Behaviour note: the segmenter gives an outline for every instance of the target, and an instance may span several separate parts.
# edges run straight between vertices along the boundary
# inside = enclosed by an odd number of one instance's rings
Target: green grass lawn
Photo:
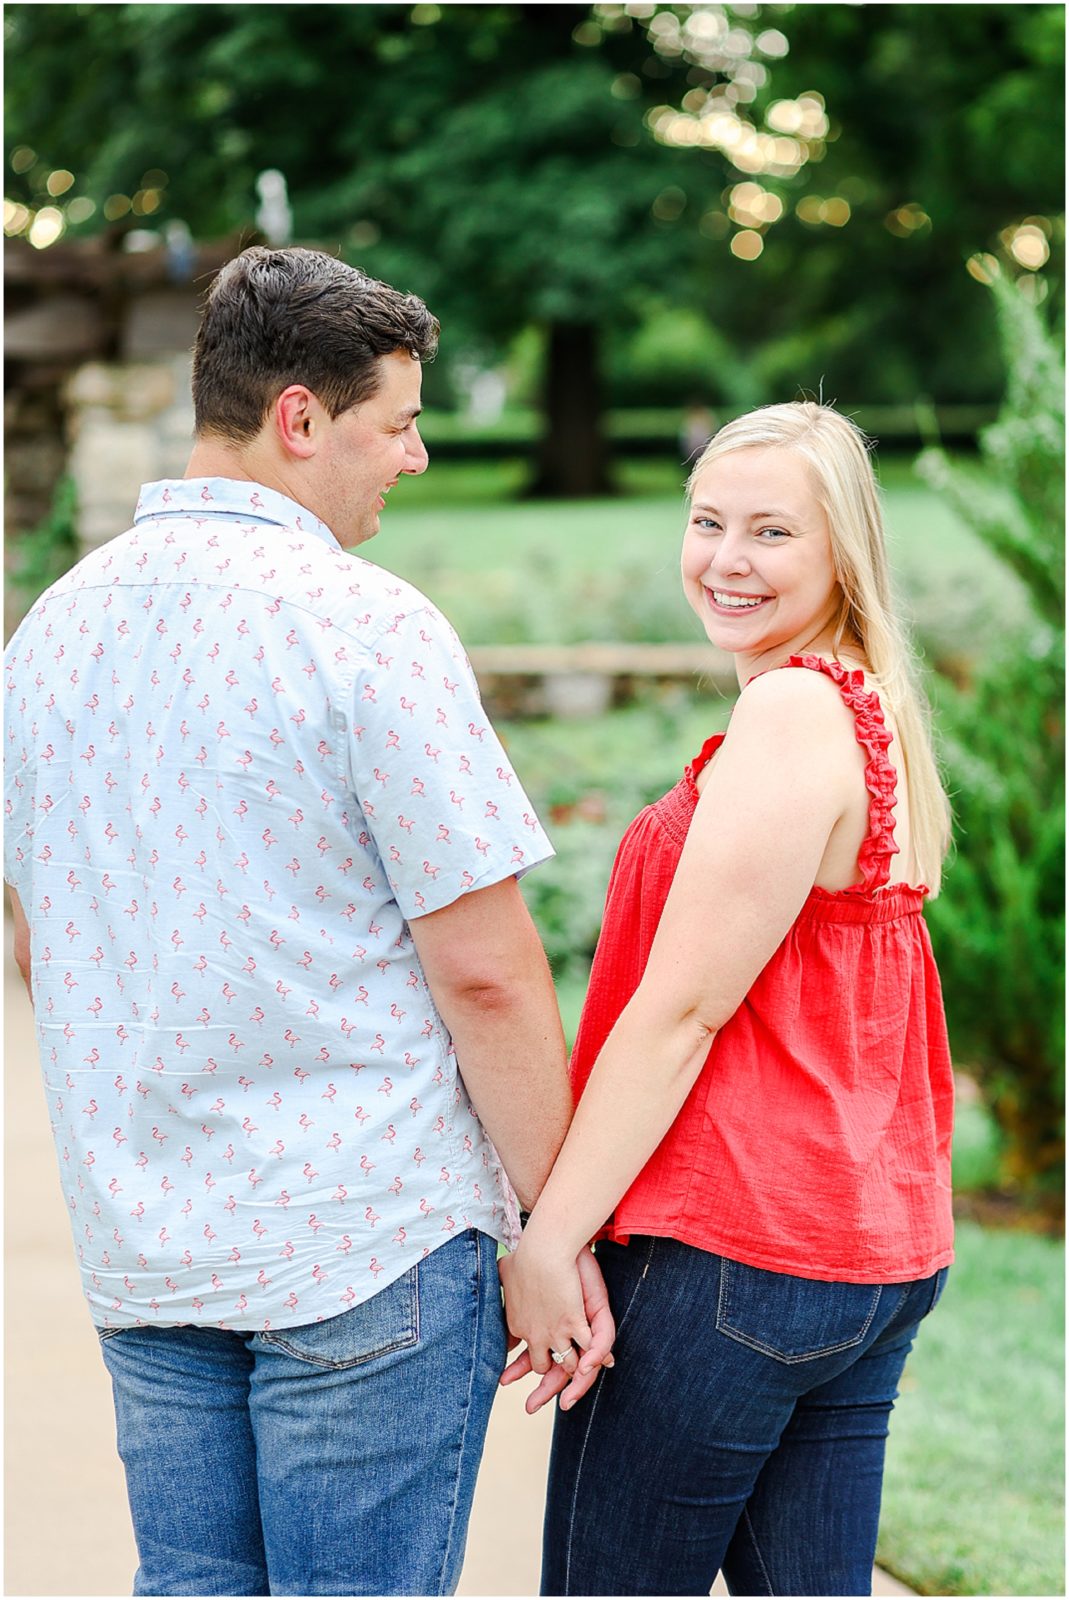
[[[891,1427],[878,1559],[891,1572],[923,1594],[1037,1596],[1064,1595],[1064,1244],[1023,1232],[990,1230],[962,1221],[957,1229],[957,1259],[941,1302],[924,1326],[908,1362]]]
[[[441,606],[467,643],[596,639],[700,639],[700,628],[679,594],[678,551],[684,517],[682,468],[653,458],[621,462],[618,474],[624,492],[612,498],[574,503],[517,499],[528,470],[521,460],[494,462],[441,462],[418,479],[404,479],[392,493],[379,536],[360,553],[411,580]],[[950,653],[973,649],[977,640],[1025,614],[1019,585],[913,472],[909,459],[891,456],[881,467],[890,553],[899,585],[921,638]]]

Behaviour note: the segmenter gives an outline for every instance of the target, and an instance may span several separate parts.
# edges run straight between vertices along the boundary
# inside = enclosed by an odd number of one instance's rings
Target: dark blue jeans
[[[138,1595],[445,1595],[455,1591],[463,1559],[468,1518],[492,1400],[506,1355],[495,1241],[470,1229],[452,1239],[372,1298],[324,1322],[263,1333],[228,1332],[208,1327],[134,1328],[104,1334],[101,1347],[113,1384],[118,1432],[140,1562],[133,1592]]]
[[[627,1248],[603,1241],[596,1248],[618,1326],[615,1366],[573,1410],[556,1416],[546,1517],[542,1593],[546,1595],[706,1595],[721,1569],[732,1595],[859,1596],[870,1594],[888,1422],[904,1363],[920,1323],[942,1293],[946,1269],[923,1281],[882,1286],[820,1282],[752,1268],[670,1239],[634,1237]]]

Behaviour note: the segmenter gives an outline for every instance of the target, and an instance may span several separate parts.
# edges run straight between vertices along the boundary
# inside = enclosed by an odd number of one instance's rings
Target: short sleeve
[[[35,755],[27,723],[27,708],[25,696],[20,687],[16,650],[14,641],[5,663],[4,754],[4,786],[5,808],[4,837],[4,877],[25,902],[34,830],[33,824]]]
[[[474,674],[452,626],[430,604],[394,617],[369,649],[356,675],[350,740],[353,781],[366,826],[372,835],[402,914],[411,919],[445,907],[466,893],[521,874],[553,855],[552,847],[483,710]]]

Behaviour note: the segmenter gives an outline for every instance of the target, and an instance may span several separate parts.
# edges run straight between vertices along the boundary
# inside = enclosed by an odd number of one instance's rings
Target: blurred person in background
[[[940,989],[921,907],[938,886],[950,821],[905,637],[893,614],[878,493],[863,435],[832,408],[807,402],[763,408],[722,427],[694,466],[682,553],[683,589],[712,643],[734,653],[741,691],[726,732],[709,739],[675,788],[635,819],[617,855],[572,1067],[578,1111],[517,1252],[502,1264],[510,1329],[528,1343],[502,1381],[522,1376],[567,1334],[560,1317],[578,1248],[593,1236],[618,1328],[615,1364],[580,1405],[564,1394],[556,1421],[545,1532],[543,1592],[552,1595],[704,1595],[722,1570],[733,1594],[869,1594],[889,1415],[917,1327],[939,1299],[953,1255],[950,1180],[953,1080]]]
[[[422,365],[435,351],[439,326],[424,305],[319,252],[253,248],[229,263],[212,285],[194,353],[196,440],[185,478],[144,486],[131,529],[86,558],[42,597],[13,638],[7,657],[6,861],[20,966],[33,998],[49,1110],[84,1288],[111,1380],[139,1559],[136,1594],[441,1594],[455,1589],[490,1406],[506,1355],[496,1247],[518,1237],[517,1203],[534,1203],[572,1114],[562,1031],[546,960],[516,882],[552,850],[484,714],[468,661],[446,619],[413,587],[348,552],[375,535],[391,490],[428,464],[418,427]],[[570,1334],[594,1350],[580,1378],[572,1345],[551,1382],[583,1392],[612,1339],[599,1272],[586,1247],[573,1264]]]
[[[716,416],[701,399],[694,399],[687,408],[680,425],[679,434],[679,448],[683,464],[689,468],[693,466],[705,448],[717,427]]]

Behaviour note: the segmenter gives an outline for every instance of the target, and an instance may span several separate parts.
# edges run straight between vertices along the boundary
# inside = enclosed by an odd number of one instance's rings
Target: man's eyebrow
[[[407,423],[412,421],[422,413],[423,407],[418,405],[403,408],[395,414],[395,420],[399,423]]]

